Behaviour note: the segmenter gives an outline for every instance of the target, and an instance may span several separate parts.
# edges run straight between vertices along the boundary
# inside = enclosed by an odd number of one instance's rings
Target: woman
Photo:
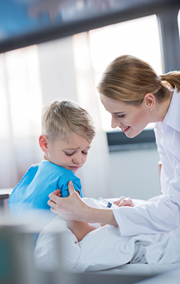
[[[97,222],[119,226],[121,235],[130,236],[140,234],[152,234],[162,232],[171,231],[180,226],[180,72],[171,72],[161,76],[158,76],[149,64],[135,57],[129,55],[125,55],[117,58],[107,67],[98,86],[101,101],[105,108],[112,115],[112,128],[119,127],[125,133],[127,137],[131,138],[137,135],[151,122],[155,123],[155,132],[158,151],[162,162],[161,179],[161,187],[162,195],[151,200],[141,205],[133,206],[124,206],[112,210],[106,209],[95,209],[87,206],[79,197],[74,190],[72,184],[69,185],[70,196],[64,199],[57,196],[57,192],[51,193],[49,203],[52,211],[62,216],[66,219],[70,219],[95,223]],[[120,203],[117,200],[116,204]],[[149,172],[149,179],[151,177]]]

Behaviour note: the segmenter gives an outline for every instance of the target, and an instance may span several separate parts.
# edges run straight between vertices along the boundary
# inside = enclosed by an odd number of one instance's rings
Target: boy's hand
[[[134,207],[134,205],[132,199],[128,197],[126,199],[123,195],[122,197],[119,197],[121,198],[116,201],[112,203],[116,204],[118,207],[128,206],[130,207]]]

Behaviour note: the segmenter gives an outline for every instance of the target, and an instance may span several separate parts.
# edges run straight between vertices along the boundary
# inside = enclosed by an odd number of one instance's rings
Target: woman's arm
[[[68,186],[69,192],[69,196],[65,198],[62,198],[58,196],[59,192],[59,190],[57,190],[49,195],[50,201],[49,199],[48,204],[51,208],[51,211],[58,214],[67,220],[73,220],[86,222],[91,223],[97,223],[110,224],[116,226],[118,226],[111,209],[100,209],[91,207],[86,204],[79,196],[79,195],[74,189],[72,182],[69,182]]]

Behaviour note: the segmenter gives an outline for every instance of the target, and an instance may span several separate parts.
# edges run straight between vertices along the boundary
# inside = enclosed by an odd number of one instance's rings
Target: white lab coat
[[[155,233],[171,231],[180,226],[180,92],[179,94],[175,88],[168,111],[163,121],[155,124],[155,133],[157,146],[161,161],[162,161],[161,178],[161,189],[162,195],[149,201],[134,207],[122,207],[112,210],[119,227],[121,235],[125,236],[129,236],[141,234],[153,234]],[[148,178],[151,178],[150,173]]]

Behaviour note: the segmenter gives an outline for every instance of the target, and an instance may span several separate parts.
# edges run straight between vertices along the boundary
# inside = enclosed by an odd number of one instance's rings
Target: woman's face
[[[118,127],[125,133],[127,137],[132,138],[136,136],[143,131],[143,130],[147,125],[150,121],[150,114],[148,109],[143,100],[142,104],[140,106],[136,106],[120,101],[109,98],[101,94],[100,99],[106,110],[110,113],[112,117],[111,124],[112,128],[114,128]]]

